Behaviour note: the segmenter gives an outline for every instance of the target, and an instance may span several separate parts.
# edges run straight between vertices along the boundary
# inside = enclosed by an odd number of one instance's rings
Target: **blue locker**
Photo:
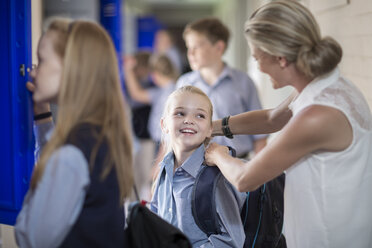
[[[142,17],[137,18],[137,25],[138,29],[137,38],[138,43],[137,46],[138,46],[138,50],[142,50],[143,49],[152,51],[153,49],[155,34],[159,29],[163,28],[162,24],[161,24],[155,16],[146,16]]]
[[[100,22],[105,29],[107,30],[111,37],[115,46],[116,51],[119,64],[119,71],[120,75],[119,75],[122,87],[125,91],[124,82],[124,76],[122,66],[122,29],[121,16],[122,14],[121,7],[123,3],[123,0],[100,0]]]
[[[25,87],[28,77],[27,68],[31,67],[31,0],[6,0],[0,2],[0,28],[3,37],[0,43],[0,73],[1,77],[0,88],[0,102],[2,117],[0,123],[1,136],[0,143],[1,162],[0,171],[0,223],[13,225],[17,215],[22,205],[23,198],[28,188],[31,174],[34,162],[33,158],[34,142],[32,130],[32,109],[31,96]]]

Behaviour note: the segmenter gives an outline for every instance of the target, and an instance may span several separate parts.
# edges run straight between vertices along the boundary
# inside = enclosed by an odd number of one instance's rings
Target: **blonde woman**
[[[33,97],[36,107],[49,102],[57,102],[59,107],[56,125],[51,137],[43,149],[39,160],[34,169],[30,187],[15,226],[16,239],[20,247],[123,247],[124,212],[122,203],[132,189],[132,172],[131,168],[132,154],[129,126],[126,117],[123,98],[118,76],[118,66],[112,41],[104,29],[95,23],[80,21],[70,22],[62,20],[54,20],[40,39],[38,50],[39,65],[31,74],[35,85]],[[39,125],[50,125],[51,121],[48,113],[40,113],[34,116]]]
[[[226,178],[241,191],[250,191],[286,171],[284,227],[288,247],[372,247],[372,126],[372,117],[368,105],[363,96],[353,84],[341,76],[337,66],[342,56],[342,49],[336,41],[329,37],[321,37],[318,24],[309,10],[296,1],[273,1],[255,11],[246,24],[246,34],[253,57],[257,60],[260,70],[270,76],[274,89],[289,86],[294,87],[294,94],[275,109],[243,113],[214,123],[214,135],[227,135],[269,133],[281,130],[280,134],[252,160],[245,163],[238,159],[230,157],[225,147],[213,143],[206,152],[206,159],[209,164],[218,166]]]

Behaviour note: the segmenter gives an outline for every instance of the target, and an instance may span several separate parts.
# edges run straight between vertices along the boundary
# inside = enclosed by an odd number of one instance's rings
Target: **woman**
[[[59,107],[55,129],[49,141],[43,148],[40,159],[34,169],[29,190],[26,196],[15,227],[16,238],[20,247],[124,247],[124,215],[123,202],[132,189],[132,173],[131,169],[132,153],[129,127],[124,109],[124,103],[118,76],[118,66],[115,52],[111,39],[105,30],[97,24],[84,21],[69,22],[61,20],[54,20],[40,40],[38,48],[39,66],[31,72],[35,85],[33,96],[37,113],[47,102],[57,102]],[[38,125],[51,125],[50,113],[38,114],[34,117]]]
[[[217,165],[228,180],[241,191],[250,191],[286,171],[284,227],[288,247],[372,247],[372,156],[372,118],[368,105],[361,94],[353,84],[340,76],[337,66],[342,56],[342,49],[336,41],[329,37],[321,38],[319,27],[311,13],[302,5],[295,1],[274,1],[257,9],[247,23],[246,30],[247,39],[253,56],[257,61],[261,71],[269,75],[274,88],[289,86],[294,87],[294,94],[275,109],[249,112],[214,122],[214,135],[271,133],[281,130],[280,134],[252,160],[245,163],[229,156],[227,148],[212,143],[206,152],[207,163]]]

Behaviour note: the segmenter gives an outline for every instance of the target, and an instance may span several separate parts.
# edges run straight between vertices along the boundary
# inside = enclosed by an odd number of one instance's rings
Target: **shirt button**
[[[170,208],[167,210],[171,213],[172,212],[172,208]]]

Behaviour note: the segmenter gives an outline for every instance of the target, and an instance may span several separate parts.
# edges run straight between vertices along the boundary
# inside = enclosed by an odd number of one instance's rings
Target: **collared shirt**
[[[54,151],[48,161],[43,176],[34,191],[30,189],[25,197],[21,211],[18,216],[15,226],[15,234],[17,242],[20,247],[34,248],[47,248],[58,247],[66,237],[78,217],[83,205],[87,189],[90,183],[89,171],[88,163],[83,154],[78,148],[72,145],[64,145]],[[36,141],[35,157],[39,158],[39,153],[47,141],[53,129],[53,122],[34,125]]]
[[[181,166],[174,171],[174,156],[173,152],[168,153],[162,162],[157,182],[157,186],[154,193],[150,209],[170,223],[182,230],[189,239],[194,247],[242,247],[245,239],[245,235],[240,215],[240,211],[246,198],[246,194],[238,192],[225,178],[219,179],[216,189],[216,207],[221,228],[222,234],[213,234],[208,237],[196,224],[191,211],[191,203],[192,189],[197,175],[202,166],[205,149],[202,144]]]
[[[148,124],[148,129],[152,139],[155,141],[160,142],[161,140],[161,132],[160,121],[163,114],[164,109],[166,101],[168,97],[175,89],[175,82],[170,82],[166,87],[162,88],[155,87],[147,90],[150,96],[150,100],[152,105]]]
[[[203,80],[199,71],[193,71],[185,74],[178,79],[177,84],[177,88],[187,85],[192,85],[199,88],[208,95],[213,105],[213,120],[217,120],[229,115],[234,115],[253,110],[262,109],[255,85],[248,75],[244,72],[238,71],[226,65],[223,70],[217,81],[212,86]],[[238,156],[249,152],[253,150],[253,141],[267,137],[267,135],[236,135],[233,139],[229,139],[223,136],[216,137],[212,140],[220,144],[230,146],[236,149]]]

